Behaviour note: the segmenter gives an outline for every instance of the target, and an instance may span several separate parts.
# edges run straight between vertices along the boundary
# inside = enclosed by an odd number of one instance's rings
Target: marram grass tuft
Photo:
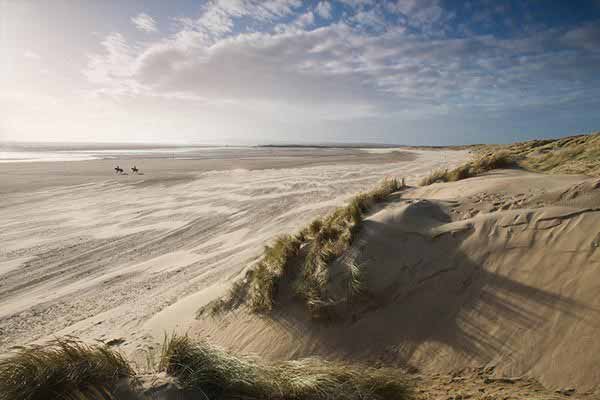
[[[262,256],[257,265],[248,271],[244,279],[236,282],[230,292],[225,298],[212,302],[209,306],[211,316],[235,308],[244,302],[255,312],[268,313],[274,308],[279,289],[286,277],[293,280],[290,286],[295,292],[297,297],[303,300],[311,316],[315,318],[330,318],[332,309],[343,299],[332,299],[327,290],[330,281],[329,270],[330,264],[350,247],[366,213],[376,204],[382,202],[391,194],[402,188],[402,184],[396,179],[386,178],[370,191],[358,194],[351,199],[346,206],[338,208],[325,217],[316,219],[296,235],[283,235],[277,238],[271,246],[266,246]],[[360,271],[355,267],[348,270],[349,278],[356,284],[348,286],[347,298],[357,296],[358,282],[357,278]]]
[[[30,346],[17,348],[14,354],[0,361],[0,400],[14,400],[97,399],[101,398],[112,399],[113,389],[120,380],[132,377],[134,373],[127,361],[120,353],[114,351],[103,345],[92,346],[72,339],[56,339],[45,345]]]
[[[384,368],[373,368],[330,362],[313,358],[277,363],[267,364],[255,358],[234,356],[227,352],[204,342],[193,343],[188,336],[174,336],[165,339],[160,364],[160,369],[170,375],[176,377],[185,388],[199,392],[211,400],[240,399],[255,400],[264,399],[315,400],[401,400],[410,398],[410,391],[400,371],[396,369]]]

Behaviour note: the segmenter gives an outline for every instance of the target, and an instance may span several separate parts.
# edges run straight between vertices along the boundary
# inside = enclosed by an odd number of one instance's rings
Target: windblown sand
[[[494,377],[509,377],[516,382],[532,378],[557,391],[572,388],[594,400],[600,396],[600,243],[600,179],[581,176],[548,176],[512,170],[499,170],[462,181],[409,189],[392,195],[390,200],[366,218],[351,248],[330,267],[330,293],[342,289],[348,265],[359,265],[366,276],[365,299],[360,303],[339,308],[337,318],[329,322],[313,322],[294,298],[292,287],[279,288],[278,308],[267,318],[257,316],[241,308],[216,318],[201,317],[187,328],[200,337],[206,337],[236,352],[255,353],[274,359],[286,359],[314,355],[412,367],[428,374],[453,373],[457,378],[477,369],[491,371]],[[470,393],[468,398],[497,399],[512,398],[536,398],[534,391],[523,397],[512,391],[490,395],[490,387],[483,382],[486,373],[481,375],[481,392]],[[429,398],[450,398],[442,390]],[[452,386],[457,390],[462,384],[457,380]]]
[[[356,192],[368,188],[387,175],[402,177],[413,183],[432,169],[447,164],[456,164],[468,157],[466,152],[419,151],[399,153],[389,151],[377,154],[350,150],[313,149],[290,152],[275,149],[270,157],[245,158],[242,151],[237,159],[218,160],[117,160],[124,168],[135,163],[145,175],[114,176],[111,168],[118,162],[109,160],[43,163],[13,163],[0,165],[0,304],[0,353],[13,346],[64,334],[122,344],[126,350],[135,349],[163,334],[170,326],[142,329],[160,310],[177,305],[182,315],[175,315],[173,321],[192,317],[199,306],[198,298],[220,290],[225,282],[258,256],[267,242],[278,234],[294,231],[316,216],[324,214]]]

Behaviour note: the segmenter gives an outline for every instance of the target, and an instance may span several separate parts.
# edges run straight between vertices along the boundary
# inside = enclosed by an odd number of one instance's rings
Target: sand
[[[120,156],[118,152],[107,150],[106,155],[113,158],[109,159],[89,160],[82,162],[73,161],[0,163],[0,194],[21,191],[33,191],[54,186],[77,185],[102,182],[113,177],[113,168],[118,165],[124,169],[126,173],[131,173],[130,168],[136,164],[145,178],[138,175],[129,179],[120,179],[129,182],[166,182],[170,184],[185,180],[195,179],[197,174],[203,172],[241,169],[250,170],[293,168],[308,166],[346,164],[372,164],[414,160],[416,153],[399,148],[391,149],[384,149],[380,152],[364,151],[346,148],[247,148],[209,148],[169,154],[166,148],[164,152],[136,155],[136,149],[132,149]],[[429,152],[433,157],[443,161],[446,153]],[[451,156],[448,161],[453,161]]]
[[[262,247],[279,234],[294,232],[313,219],[341,205],[354,194],[373,185],[384,176],[404,177],[413,186],[433,168],[458,165],[468,157],[467,151],[379,151],[303,149],[296,154],[273,152],[270,157],[242,157],[212,160],[118,159],[123,166],[136,163],[145,175],[114,176],[111,171],[113,160],[3,164],[0,189],[0,353],[14,346],[66,335],[118,345],[131,359],[143,361],[148,347],[157,349],[165,333],[177,332],[208,340],[238,353],[254,353],[275,361],[310,356],[400,366],[411,372],[419,399],[471,398],[476,399],[560,398],[595,399],[600,395],[600,337],[600,180],[576,175],[543,175],[514,170],[499,170],[458,182],[413,187],[397,193],[370,213],[348,252],[331,266],[333,276],[341,276],[352,261],[367,272],[368,301],[344,308],[336,321],[314,323],[285,287],[275,312],[267,317],[254,315],[243,307],[217,317],[197,317],[198,309],[222,295],[261,254]],[[330,290],[336,291],[340,280],[334,279]]]
[[[502,170],[457,182],[410,189],[394,195],[390,201],[367,218],[351,249],[331,267],[333,276],[340,276],[351,261],[364,268],[368,278],[368,300],[341,313],[336,321],[325,323],[311,321],[302,307],[289,295],[291,288],[283,287],[278,309],[268,318],[256,316],[242,308],[217,318],[205,317],[190,323],[186,329],[199,337],[206,337],[236,352],[256,353],[275,360],[317,355],[328,358],[397,365],[419,371],[430,384],[439,373],[460,376],[467,370],[489,369],[493,377],[533,380],[554,391],[573,387],[581,398],[595,398],[599,395],[600,311],[600,180],[581,176],[548,176],[513,170]],[[476,390],[470,397],[486,398]],[[430,398],[445,398],[442,391]],[[444,389],[461,387],[455,382]],[[336,278],[329,290],[336,291]]]
[[[122,350],[129,352],[160,340],[160,336],[181,322],[192,319],[202,302],[218,295],[227,282],[259,255],[264,244],[279,234],[295,230],[316,216],[324,214],[356,192],[369,187],[386,175],[405,177],[411,184],[437,166],[458,164],[468,156],[466,152],[436,151],[386,152],[379,154],[346,149],[273,149],[268,156],[248,156],[242,152],[224,158],[199,160],[133,159],[56,162],[5,163],[0,166],[0,353],[15,346],[67,334],[75,335],[83,339],[122,342]],[[144,175],[115,176],[111,170],[115,163],[125,167],[136,164]],[[164,311],[174,307],[178,310],[175,314]]]

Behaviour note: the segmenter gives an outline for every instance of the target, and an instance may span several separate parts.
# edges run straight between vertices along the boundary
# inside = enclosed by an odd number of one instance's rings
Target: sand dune
[[[255,352],[274,359],[286,359],[316,354],[330,358],[354,359],[413,366],[426,373],[460,371],[466,368],[494,368],[494,376],[531,377],[552,388],[576,387],[579,393],[596,390],[600,377],[597,367],[600,342],[597,333],[600,328],[600,274],[600,184],[597,179],[578,176],[546,176],[519,171],[503,170],[453,183],[437,184],[400,193],[366,219],[351,249],[330,267],[334,274],[341,274],[349,262],[357,263],[366,270],[369,296],[365,301],[340,309],[338,319],[329,323],[313,322],[293,298],[291,288],[281,288],[278,309],[268,318],[257,316],[242,308],[218,318],[202,318],[189,326],[196,335],[206,337],[238,352]],[[344,279],[334,279],[329,290],[334,292]]]
[[[267,158],[245,160],[241,153],[238,161],[174,160],[134,160],[146,175],[114,177],[111,167],[114,161],[91,161],[56,163],[2,164],[2,195],[0,202],[0,350],[56,335],[73,334],[86,339],[108,340],[124,337],[127,351],[153,340],[152,330],[141,329],[155,314],[173,304],[188,310],[192,318],[198,306],[194,299],[204,291],[217,292],[222,281],[226,281],[259,255],[263,245],[275,235],[292,230],[341,203],[353,193],[371,185],[387,174],[402,176],[413,182],[436,166],[460,162],[467,154],[463,152],[426,152],[370,154],[357,151],[303,150],[303,154],[291,156],[277,153]],[[206,171],[211,165],[222,170]],[[418,156],[419,163],[410,162]]]

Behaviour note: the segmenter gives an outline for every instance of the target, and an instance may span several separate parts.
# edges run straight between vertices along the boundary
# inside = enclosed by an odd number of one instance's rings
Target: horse
[[[121,174],[125,171],[123,169],[118,166],[117,165],[114,169],[116,174]]]
[[[136,174],[140,171],[139,170],[135,165],[131,168],[132,174]]]

